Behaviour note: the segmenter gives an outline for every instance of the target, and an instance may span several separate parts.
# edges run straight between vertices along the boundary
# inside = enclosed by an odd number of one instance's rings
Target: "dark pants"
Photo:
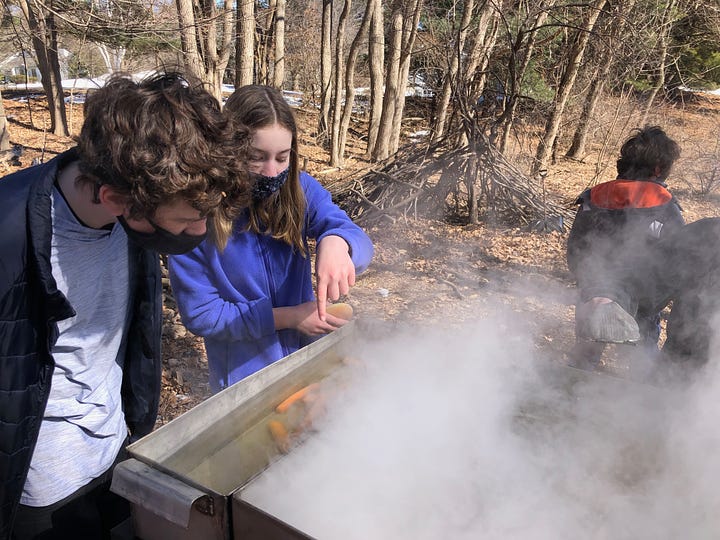
[[[720,310],[720,301],[718,297],[720,293],[720,268],[703,277],[695,287],[691,287],[675,300],[667,323],[667,338],[663,350],[665,358],[674,363],[683,363],[699,365],[705,364],[710,358],[710,345],[713,335],[719,330],[713,325]]]
[[[709,218],[690,223],[662,242],[663,256],[657,268],[657,280],[660,285],[660,299],[664,295],[671,299],[673,303],[667,325],[667,339],[663,348],[664,355],[669,361],[699,365],[703,365],[709,360],[711,339],[717,330],[713,324],[720,310],[720,218]]]
[[[110,530],[130,516],[130,508],[127,500],[109,491],[114,465],[126,458],[127,454],[123,446],[113,466],[102,475],[65,498],[51,505],[44,507],[19,506],[14,523],[12,540],[97,540],[110,539]]]

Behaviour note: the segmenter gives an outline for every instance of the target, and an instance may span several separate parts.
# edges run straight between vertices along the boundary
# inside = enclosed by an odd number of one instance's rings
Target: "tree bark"
[[[610,63],[606,62],[604,66],[598,66],[587,93],[580,116],[577,122],[571,145],[565,155],[570,158],[579,159],[584,153],[591,120],[595,109],[600,98],[604,87],[605,78],[609,69]]]
[[[475,77],[476,71],[480,70],[484,76],[485,69],[489,61],[490,54],[495,45],[497,32],[497,11],[493,3],[489,2],[485,2],[480,13],[476,29],[471,38],[464,77],[465,81],[470,81]],[[484,87],[484,84],[479,87]]]
[[[97,43],[96,45],[108,72],[116,72],[122,70],[123,62],[126,52],[126,48],[122,47],[110,47],[109,45],[102,43]]]
[[[209,0],[175,0],[179,19],[181,43],[185,68],[193,76],[202,82],[205,86],[218,100],[222,100],[222,83],[225,70],[229,62],[231,49],[233,42],[233,0],[223,0],[222,4]]]
[[[100,42],[95,44],[102,58],[106,68],[109,73],[117,72],[122,70],[123,61],[128,48],[118,43],[112,44]],[[103,14],[109,20],[113,20],[114,12],[114,4],[107,2],[102,2],[99,0],[91,0],[92,10]],[[122,20],[122,15],[119,16]],[[116,11],[121,12],[121,10]]]
[[[592,60],[593,64],[589,87],[585,98],[580,116],[577,122],[571,145],[565,155],[570,158],[579,159],[583,157],[590,128],[595,111],[602,95],[611,70],[616,64],[617,60],[613,59],[613,53],[622,43],[628,30],[628,16],[635,4],[635,0],[631,0],[611,6],[611,10],[603,19],[604,27],[601,33],[606,37],[601,40],[596,40],[593,44],[596,51]]]
[[[474,0],[467,0],[464,4],[462,17],[455,38],[455,46],[448,52],[451,54],[449,67],[444,76],[443,86],[438,99],[437,111],[433,128],[432,140],[437,141],[444,135],[446,126],[447,114],[452,92],[456,89],[456,80],[459,75],[461,58],[464,54],[465,44],[473,13],[474,7]]]
[[[318,142],[325,147],[329,141],[329,126],[330,104],[332,92],[332,51],[331,46],[332,24],[332,14],[333,0],[323,0],[321,32],[321,64],[320,69],[321,73],[320,110],[320,114],[318,124]]]
[[[5,113],[4,106],[2,98],[2,94],[0,92],[0,151],[9,150],[10,148],[10,138],[9,134],[7,118]]]
[[[344,155],[346,143],[346,138],[351,118],[354,102],[355,95],[354,78],[358,55],[360,51],[360,46],[367,37],[368,31],[375,9],[375,4],[379,4],[381,0],[368,0],[361,24],[349,50],[345,78],[345,104],[342,110],[338,135],[338,156],[340,165],[344,164]]]
[[[31,33],[31,37],[36,54],[39,69],[42,79],[41,83],[46,94],[51,123],[50,130],[53,134],[61,136],[69,136],[69,134],[58,54],[57,33],[52,3],[49,10],[42,5],[32,3],[28,0],[20,0],[20,6]]]
[[[534,163],[532,169],[533,176],[546,167],[557,137],[563,113],[573,87],[585,49],[592,31],[606,0],[595,0],[587,6],[588,14],[574,35],[573,43],[568,52],[567,62],[558,86],[550,115],[546,123],[544,133],[538,145]]]
[[[342,158],[340,154],[339,147],[340,118],[343,100],[344,78],[345,73],[344,42],[344,37],[346,24],[352,4],[352,0],[344,0],[343,9],[339,18],[335,42],[335,53],[334,57],[335,77],[333,85],[332,122],[331,126],[330,145],[330,166],[338,167],[342,165]]]
[[[494,3],[487,2],[481,14],[479,24],[471,45],[467,64],[462,83],[468,87],[468,95],[480,96],[485,88],[488,75],[488,68],[491,54],[495,47],[499,31],[499,21],[498,12],[503,6],[496,7]],[[471,132],[478,126],[477,122],[472,122],[469,126],[465,125],[463,130],[458,134],[458,145],[466,145],[476,136]],[[473,105],[475,117],[478,112],[476,106],[478,101],[474,100]],[[480,176],[479,170],[476,176]]]
[[[283,88],[285,76],[285,25],[286,19],[285,14],[286,4],[286,0],[277,0],[275,23],[274,73],[274,87],[280,90]]]
[[[500,138],[496,148],[503,154],[507,147],[523,82],[535,48],[537,31],[544,23],[548,14],[547,9],[551,8],[552,3],[541,5],[540,10],[535,16],[532,28],[527,31],[519,31],[516,42],[510,55],[508,80],[509,84],[505,90],[503,112],[493,128],[501,132]],[[492,144],[496,144],[494,133],[490,139]]]
[[[256,51],[256,61],[258,80],[258,84],[269,85],[273,85],[274,69],[274,56],[275,50],[273,45],[275,32],[275,16],[277,0],[267,0],[267,7],[263,9],[264,20],[264,24],[261,25],[260,37]]]
[[[487,69],[490,59],[490,55],[495,46],[498,32],[497,15],[502,6],[497,6],[493,2],[486,1],[482,6],[474,33],[473,31],[467,49],[467,61],[458,83],[468,89],[472,88],[473,96],[481,95],[484,89],[487,77]],[[468,144],[469,136],[468,130],[464,129],[459,134],[459,144],[464,145]]]
[[[422,5],[422,0],[411,0],[408,7],[410,12],[403,20],[403,39],[401,51],[401,63],[399,72],[398,87],[395,97],[395,109],[393,117],[392,130],[392,137],[390,147],[390,153],[393,154],[398,151],[401,131],[401,124],[404,112],[405,96],[409,74],[411,59],[420,18]]]
[[[383,104],[383,87],[384,51],[384,22],[382,1],[375,1],[371,24],[368,48],[370,75],[370,105],[368,136],[368,140],[366,152],[366,158],[370,159],[376,145]]]
[[[658,51],[658,64],[656,71],[655,83],[652,88],[647,97],[643,110],[642,118],[639,125],[644,126],[656,96],[665,85],[665,72],[667,67],[668,49],[668,40],[672,25],[671,17],[676,5],[676,0],[670,0],[666,5],[663,11],[659,32]]]
[[[391,16],[388,58],[385,73],[385,86],[382,111],[379,126],[377,141],[372,153],[372,160],[381,161],[387,158],[390,152],[390,140],[392,135],[393,121],[398,90],[398,75],[400,71],[400,63],[402,39],[403,17],[400,4],[400,0],[396,0]]]
[[[239,87],[252,84],[254,81],[254,53],[255,31],[255,0],[239,0],[238,5],[237,30],[236,57],[236,68],[235,87]]]

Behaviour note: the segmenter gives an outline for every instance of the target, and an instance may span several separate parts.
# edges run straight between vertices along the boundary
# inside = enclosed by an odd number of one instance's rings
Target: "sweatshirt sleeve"
[[[301,173],[301,180],[306,196],[308,223],[307,235],[319,241],[326,236],[335,235],[344,239],[349,245],[351,258],[358,274],[366,270],[372,259],[374,251],[372,242],[366,233],[348,217],[344,211],[332,201],[331,194],[315,179],[306,173]]]
[[[581,259],[587,255],[590,247],[589,237],[593,224],[591,221],[591,214],[585,208],[586,201],[589,197],[589,189],[580,195],[576,201],[578,208],[571,227],[567,244],[566,256],[568,267],[571,273],[576,276]]]
[[[668,213],[665,224],[667,228],[667,231],[661,231],[665,234],[681,229],[685,225],[685,221],[682,212],[683,211],[681,206],[675,197],[673,197],[672,202],[669,206]]]
[[[257,339],[275,332],[271,300],[265,296],[252,300],[246,298],[234,287],[223,269],[217,249],[208,242],[204,242],[201,246],[186,254],[169,257],[169,272],[172,289],[184,324],[188,330],[201,337],[219,340],[232,341]]]

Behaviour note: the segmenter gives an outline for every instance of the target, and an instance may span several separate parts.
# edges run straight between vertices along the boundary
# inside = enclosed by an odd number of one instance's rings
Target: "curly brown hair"
[[[217,100],[199,84],[176,72],[158,73],[136,84],[127,74],[117,74],[111,77],[105,86],[89,94],[84,105],[85,120],[78,139],[78,150],[81,175],[78,181],[92,183],[97,190],[103,184],[128,197],[130,217],[151,217],[160,205],[179,199],[187,202],[205,216],[219,215],[232,220],[249,204],[251,183],[245,164],[249,138],[247,130],[223,114]]]

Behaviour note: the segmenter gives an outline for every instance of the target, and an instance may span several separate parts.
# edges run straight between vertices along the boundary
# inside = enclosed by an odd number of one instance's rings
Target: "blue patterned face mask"
[[[264,200],[279,190],[286,181],[289,175],[289,167],[277,175],[273,177],[266,176],[258,174],[254,174],[255,182],[252,191],[253,200],[257,202]]]

